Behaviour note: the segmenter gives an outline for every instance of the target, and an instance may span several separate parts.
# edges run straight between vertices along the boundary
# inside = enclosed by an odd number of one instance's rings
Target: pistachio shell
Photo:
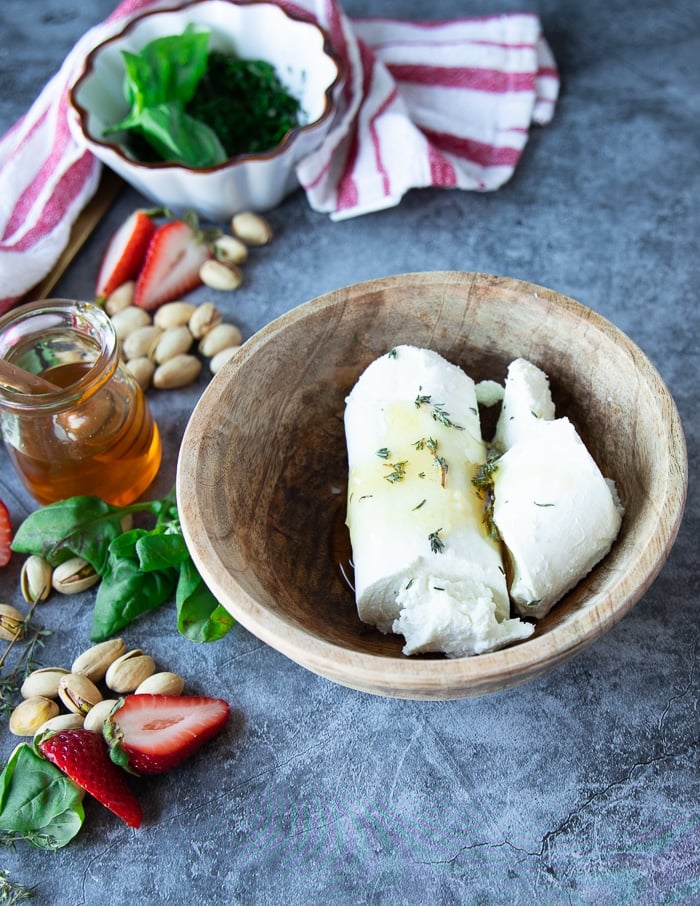
[[[25,699],[16,706],[10,716],[9,723],[9,729],[14,735],[23,736],[33,736],[36,730],[45,722],[59,713],[59,707],[56,702],[41,696],[35,696]]]
[[[162,305],[156,312],[154,316],[154,323],[164,331],[171,328],[181,326],[187,326],[189,321],[197,307],[194,303],[182,301],[175,301]]]
[[[56,567],[53,572],[52,579],[52,585],[55,590],[63,594],[72,594],[81,592],[96,584],[100,578],[91,565],[81,557],[73,557]]]
[[[113,638],[97,644],[81,653],[73,662],[71,672],[75,674],[80,674],[88,677],[91,681],[96,683],[103,680],[109,666],[126,652],[126,646],[122,638]]]
[[[108,669],[105,678],[105,682],[108,688],[115,692],[122,693],[131,693],[148,677],[155,673],[156,669],[155,663],[152,657],[146,654],[140,649],[134,649],[127,652],[112,663]]]
[[[239,328],[235,325],[230,323],[223,322],[216,326],[201,339],[198,345],[198,350],[204,357],[211,357],[222,350],[229,347],[241,345],[242,334]]]
[[[127,360],[144,356],[148,357],[152,356],[163,333],[161,329],[152,324],[148,324],[137,328],[127,335],[124,339],[122,345],[123,353]]]
[[[267,244],[271,241],[273,234],[272,228],[267,220],[260,215],[253,212],[240,212],[232,218],[231,225],[234,235],[241,239],[245,243],[250,246],[259,246]]]
[[[24,680],[21,687],[21,694],[23,698],[28,698],[38,696],[53,699],[57,697],[59,682],[62,676],[68,674],[69,671],[61,667],[48,667],[38,669],[29,674]]]
[[[123,341],[127,336],[139,327],[147,325],[151,323],[151,315],[144,309],[134,305],[130,305],[115,313],[112,319],[112,323],[116,332],[118,339]]]
[[[59,679],[58,696],[69,711],[85,715],[96,703],[102,700],[103,696],[95,684],[86,675],[69,673]]]
[[[222,322],[223,316],[219,310],[210,302],[204,302],[198,306],[192,315],[188,324],[190,331],[195,339],[200,339],[210,330],[218,324]]]
[[[222,235],[215,241],[213,246],[216,259],[227,264],[234,264],[239,265],[244,263],[248,257],[248,249],[244,242],[237,237],[228,235]]]
[[[203,283],[207,286],[213,289],[225,291],[235,290],[241,285],[243,277],[240,268],[232,262],[229,266],[221,261],[211,259],[204,262],[201,266],[199,271],[199,275]]]
[[[162,334],[157,344],[153,353],[153,357],[156,363],[161,364],[177,355],[188,352],[192,345],[194,339],[187,325],[181,325],[165,330]]]
[[[51,590],[51,584],[53,569],[50,564],[39,555],[33,554],[26,559],[23,565],[20,578],[21,591],[25,601],[30,604],[42,602],[46,600]]]
[[[12,641],[23,638],[25,631],[25,623],[23,614],[13,606],[8,604],[0,604],[0,638],[5,640]]]
[[[143,694],[148,693],[152,694],[175,695],[179,695],[183,692],[184,686],[184,679],[177,674],[167,671],[155,673],[145,679],[135,690],[135,694]]]
[[[95,732],[101,732],[104,722],[118,703],[118,699],[104,699],[94,705],[85,716],[83,725],[85,729]]]
[[[59,732],[65,730],[79,729],[83,727],[84,722],[82,714],[70,713],[63,713],[50,718],[37,728],[34,734],[36,736],[50,730],[54,732]]]
[[[231,359],[240,348],[240,346],[231,346],[216,353],[210,360],[209,367],[212,374],[216,374],[222,368],[225,363]]]
[[[186,386],[194,382],[201,372],[202,362],[195,356],[184,353],[180,353],[158,366],[153,376],[153,385],[159,389],[173,389]]]

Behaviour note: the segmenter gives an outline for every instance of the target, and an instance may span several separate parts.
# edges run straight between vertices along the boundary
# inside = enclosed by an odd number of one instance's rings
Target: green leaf
[[[106,554],[109,543],[122,532],[121,520],[127,509],[115,507],[94,496],[76,496],[44,507],[29,515],[21,524],[15,536],[12,547],[15,552],[37,554],[45,558],[52,566],[56,566],[73,556],[81,556],[91,564],[99,575],[104,571]]]
[[[21,743],[13,752],[0,777],[0,828],[40,849],[55,850],[64,846],[78,833],[84,820],[83,791],[69,780],[59,769],[36,753],[28,743]]]
[[[91,633],[91,641],[103,641],[121,630],[142,614],[159,607],[170,599],[175,591],[178,579],[178,571],[174,568],[144,572],[140,567],[136,546],[139,540],[148,534],[145,529],[134,529],[121,535],[110,544],[106,567],[96,597]]]
[[[188,559],[181,564],[176,594],[176,604],[179,632],[188,639],[199,642],[207,642],[219,640],[228,633],[235,623],[234,619],[218,602],[204,582],[191,559]]]
[[[159,155],[164,160],[200,168],[214,166],[226,160],[227,155],[215,132],[207,125],[195,119],[172,102],[146,108],[141,114],[138,121],[138,130],[143,137]]]
[[[137,541],[135,548],[141,570],[148,572],[180,565],[189,555],[184,538],[179,532],[163,531],[156,529],[141,536]]]

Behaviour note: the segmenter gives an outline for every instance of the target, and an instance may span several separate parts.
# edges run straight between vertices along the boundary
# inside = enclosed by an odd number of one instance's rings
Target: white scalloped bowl
[[[83,69],[71,87],[69,123],[74,139],[151,201],[179,213],[189,208],[212,220],[224,219],[241,210],[264,211],[274,207],[299,186],[295,166],[320,145],[331,126],[336,112],[336,95],[342,80],[342,67],[331,48],[328,35],[319,25],[295,17],[272,2],[237,3],[232,0],[196,0],[182,8],[148,12],[133,19],[121,32],[104,41],[87,55]],[[306,122],[288,133],[279,145],[264,153],[238,155],[217,166],[198,170],[172,163],[141,163],[129,157],[117,143],[119,136],[105,138],[105,130],[126,115],[127,105],[123,91],[124,64],[121,51],[137,52],[156,37],[179,34],[191,23],[210,27],[210,50],[234,52],[243,59],[263,59],[271,63],[288,91],[299,99]]]

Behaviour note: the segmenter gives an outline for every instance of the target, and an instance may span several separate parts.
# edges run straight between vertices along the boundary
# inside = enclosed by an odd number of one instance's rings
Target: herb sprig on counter
[[[233,618],[216,600],[201,578],[189,554],[182,532],[174,492],[164,498],[117,507],[93,496],[76,496],[44,507],[31,514],[19,527],[12,545],[14,551],[42,556],[54,567],[74,556],[84,557],[101,577],[94,608],[91,635],[92,641],[102,641],[117,633],[138,617],[159,607],[175,597],[178,631],[189,640],[206,642],[222,638],[234,624]],[[136,513],[156,518],[152,528],[128,527],[128,523]]]

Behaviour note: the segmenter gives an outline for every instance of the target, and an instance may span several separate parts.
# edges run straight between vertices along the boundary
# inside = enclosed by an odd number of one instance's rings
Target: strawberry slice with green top
[[[138,209],[132,213],[116,231],[109,242],[102,258],[98,274],[95,292],[97,298],[105,298],[126,282],[137,278],[145,259],[150,242],[156,230],[156,224],[153,218],[162,212],[158,210],[149,211]]]
[[[0,567],[6,566],[9,562],[11,558],[12,552],[11,546],[13,538],[13,531],[9,512],[4,502],[0,499]]]
[[[153,310],[165,303],[183,296],[201,284],[200,269],[203,263],[212,256],[206,234],[197,228],[193,217],[180,220],[173,220],[160,225],[151,238],[143,265],[137,279],[134,298],[135,304],[147,310]]]
[[[125,697],[120,705],[104,723],[104,735],[110,747],[112,759],[123,768],[138,774],[157,774],[167,771],[181,763],[221,731],[229,718],[230,706],[222,699],[199,696],[182,696],[151,694],[133,694]]]
[[[124,772],[111,760],[108,747],[100,734],[84,729],[63,730],[40,738],[36,742],[39,751],[74,782],[120,818],[130,827],[137,828],[141,826],[142,812],[139,802],[129,786]]]

